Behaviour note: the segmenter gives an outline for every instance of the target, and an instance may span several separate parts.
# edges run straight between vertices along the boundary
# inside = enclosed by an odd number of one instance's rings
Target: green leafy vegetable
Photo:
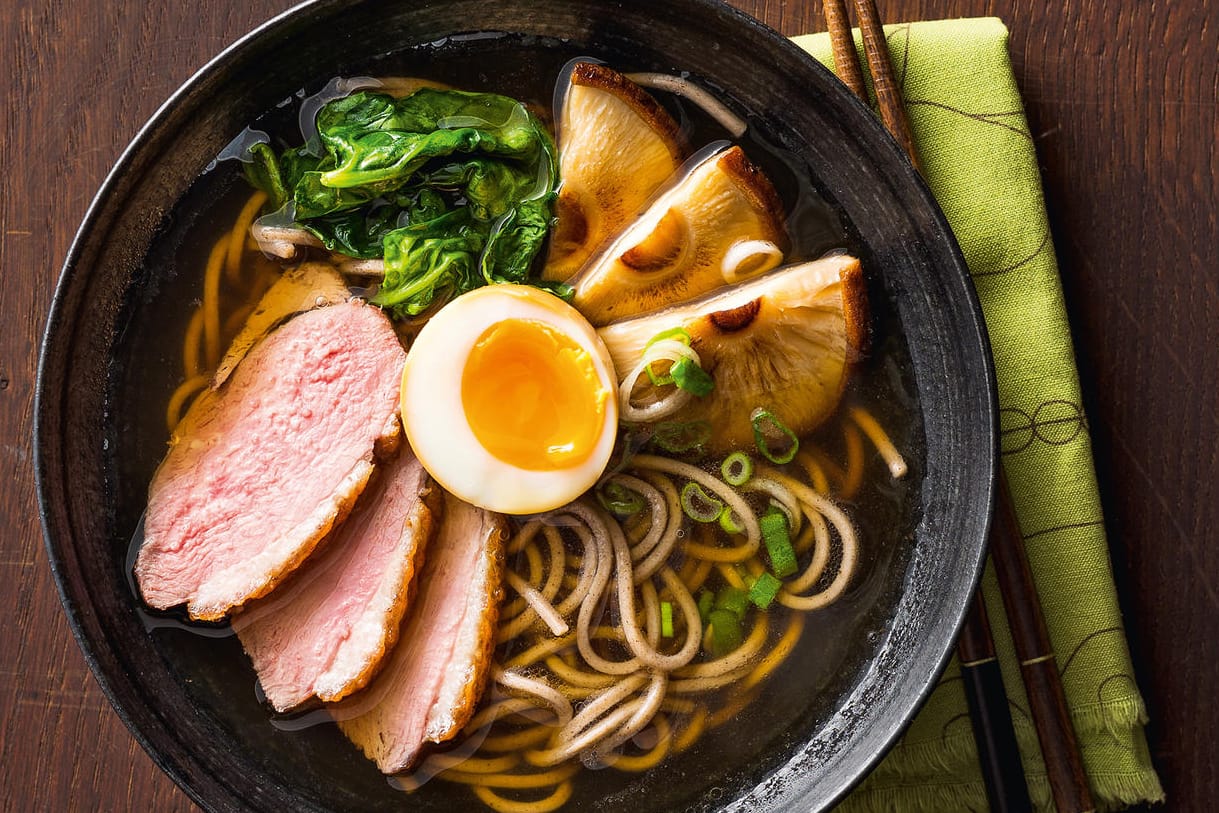
[[[380,93],[358,92],[325,104],[317,115],[317,143],[288,149],[277,156],[267,144],[254,145],[246,171],[247,180],[267,193],[271,211],[288,207],[287,213],[331,250],[359,258],[384,258],[386,276],[373,301],[400,318],[420,313],[438,299],[455,296],[485,284],[511,282],[536,284],[568,297],[569,287],[530,279],[532,266],[550,228],[558,178],[555,144],[540,122],[518,101],[499,95],[424,88],[400,100]]]
[[[247,180],[251,185],[265,192],[268,197],[268,208],[273,211],[282,208],[291,197],[290,192],[286,187],[282,175],[280,164],[272,148],[267,143],[255,143],[249,149],[250,161],[244,164],[243,170]]]

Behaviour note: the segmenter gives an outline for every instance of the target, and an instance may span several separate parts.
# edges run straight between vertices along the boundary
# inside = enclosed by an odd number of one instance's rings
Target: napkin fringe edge
[[[893,750],[901,754],[903,774],[942,772],[956,772],[964,764],[973,764],[976,760],[976,745],[971,733],[960,733],[920,742],[903,742]],[[1071,710],[1072,719],[1078,732],[1106,733],[1119,741],[1142,735],[1141,727],[1147,723],[1148,715],[1142,699],[1137,697],[1126,697]],[[1021,732],[1022,750],[1026,751],[1037,748],[1031,724]],[[876,770],[884,771],[884,762]]]
[[[1139,730],[1149,722],[1149,716],[1144,701],[1140,696],[1128,697],[1081,706],[1077,705],[1071,709],[1071,716],[1076,729],[1091,732],[1107,732],[1117,737],[1117,729],[1128,735]]]
[[[864,786],[856,791],[843,806],[844,813],[887,813],[899,809],[913,813],[944,813],[948,811],[985,810],[988,806],[984,783],[978,781],[936,785],[921,784],[917,785],[904,784],[876,788]],[[1139,803],[1164,804],[1166,797],[1157,775],[1152,769],[1129,775],[1106,775],[1103,788],[1092,787],[1098,811],[1114,811]],[[1050,811],[1054,809],[1048,779],[1043,775],[1028,778],[1029,789],[1037,811]]]

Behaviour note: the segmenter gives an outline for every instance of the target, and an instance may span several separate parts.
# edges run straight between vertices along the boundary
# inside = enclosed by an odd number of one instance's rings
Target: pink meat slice
[[[376,453],[395,446],[400,432],[396,406],[405,355],[386,316],[374,307],[353,300],[301,314],[268,335],[242,361],[223,387],[195,403],[174,434],[169,452],[151,481],[144,538],[134,570],[142,596],[151,607],[168,608],[184,604],[192,618],[215,620],[252,599],[266,594],[304,559],[333,526],[344,517],[368,481]]]
[[[404,447],[398,458],[383,465],[347,519],[287,581],[262,600],[234,617],[233,626],[254,666],[267,700],[279,711],[288,711],[315,696],[325,701],[337,701],[367,684],[395,642],[414,587],[414,578],[433,527],[434,514],[428,503],[433,492],[428,475],[410,449]]]
[[[446,495],[443,521],[435,539],[431,542],[420,578],[420,592],[409,613],[400,639],[386,667],[363,694],[352,698],[337,714],[341,730],[385,773],[398,773],[414,763],[426,742],[441,742],[454,737],[471,717],[487,681],[494,646],[502,568],[503,518]]]

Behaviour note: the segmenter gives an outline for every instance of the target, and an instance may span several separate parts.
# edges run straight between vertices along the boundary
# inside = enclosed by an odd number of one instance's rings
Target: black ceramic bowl
[[[627,69],[686,72],[748,118],[755,147],[811,179],[835,238],[860,253],[869,277],[881,357],[893,356],[892,374],[912,399],[915,469],[896,523],[874,543],[888,550],[828,622],[824,663],[811,665],[806,682],[787,680],[788,718],[696,768],[680,763],[641,778],[618,778],[581,798],[588,809],[814,810],[837,801],[880,757],[917,710],[946,661],[982,562],[996,463],[992,376],[980,313],[963,262],[939,210],[913,170],[873,117],[832,76],[779,35],[730,8],[705,0],[420,0],[416,2],[317,0],[277,18],[225,51],[174,95],[134,140],[99,192],[68,256],[46,333],[38,381],[36,443],[40,507],[50,558],[74,631],[99,681],[123,719],[160,766],[204,807],[216,810],[461,810],[471,799],[431,787],[410,798],[392,789],[329,725],[291,733],[274,727],[255,698],[253,675],[233,638],[213,640],[147,623],[129,584],[128,548],[139,527],[148,480],[164,448],[162,409],[171,386],[185,310],[198,293],[201,264],[190,252],[192,237],[218,227],[209,200],[241,194],[235,172],[208,171],[209,163],[242,128],[303,88],[314,90],[332,76],[454,67],[468,81],[507,91],[575,55],[590,55]]]

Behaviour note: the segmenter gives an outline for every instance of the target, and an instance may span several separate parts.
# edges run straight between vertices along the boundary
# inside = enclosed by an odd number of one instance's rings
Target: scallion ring
[[[760,406],[751,413],[751,421],[756,446],[761,454],[771,462],[777,464],[786,464],[794,458],[799,448],[799,438],[777,416]],[[771,448],[771,438],[786,440],[786,446],[776,451]]]
[[[684,361],[688,364],[700,365],[701,360],[696,351],[691,348],[688,341],[684,342],[673,338],[663,338],[663,334],[653,338],[646,347],[642,359],[644,370],[653,385],[658,387],[676,383],[672,368]],[[670,361],[669,372],[658,374],[652,369],[652,365],[660,361]]]
[[[697,482],[688,482],[681,491],[680,502],[685,514],[692,519],[698,522],[706,523],[717,522],[724,508],[724,503],[709,494]]]
[[[664,422],[656,424],[652,441],[663,450],[672,453],[679,453],[691,451],[701,447],[710,439],[711,431],[710,423],[706,421],[693,421],[691,422]]]
[[[735,514],[730,507],[725,506],[718,519],[720,526],[726,533],[736,535],[744,532],[744,527],[736,513]]]
[[[744,484],[753,476],[753,460],[743,452],[738,451],[730,454],[724,459],[721,465],[721,473],[724,480],[729,484],[735,486],[740,486]]]
[[[671,415],[681,409],[694,396],[689,391],[674,387],[661,390],[654,387],[643,393],[645,397],[652,399],[641,404],[635,401],[635,390],[640,378],[648,371],[650,363],[658,358],[643,360],[623,378],[619,386],[619,407],[620,417],[623,421],[638,423],[651,423]],[[674,353],[664,357],[670,361],[676,361],[687,356]],[[680,344],[672,343],[687,353],[692,351]]]
[[[641,495],[618,482],[610,481],[596,489],[596,496],[601,506],[615,516],[624,517],[633,515],[641,511],[647,503]]]
[[[645,346],[645,350],[651,347],[658,342],[665,340],[672,340],[677,341],[689,347],[692,341],[692,335],[684,328],[679,326],[659,332],[646,342]]]

